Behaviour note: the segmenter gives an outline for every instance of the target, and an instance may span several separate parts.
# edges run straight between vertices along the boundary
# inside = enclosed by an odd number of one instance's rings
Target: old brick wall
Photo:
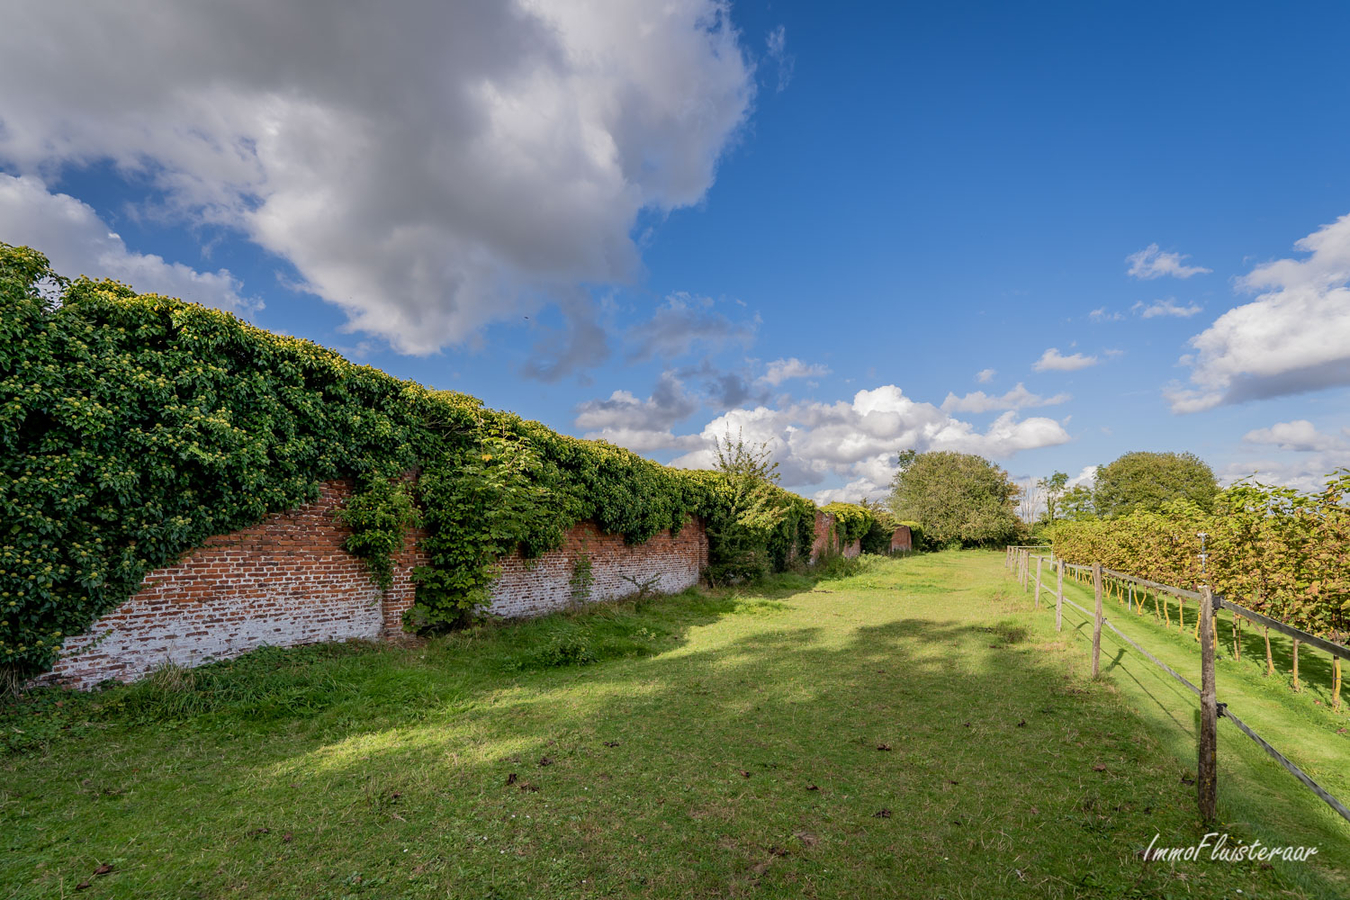
[[[96,622],[86,634],[66,639],[60,660],[46,679],[86,688],[108,678],[131,682],[166,662],[191,667],[211,660],[234,657],[263,645],[286,646],[345,639],[377,639],[400,631],[402,613],[413,604],[411,570],[426,561],[416,545],[420,534],[410,534],[395,562],[393,586],[384,593],[372,582],[364,563],[341,548],[349,532],[333,516],[353,490],[347,481],[322,484],[318,501],[231,534],[212,538],[177,563],[148,574],[137,594]],[[533,561],[514,556],[502,561],[503,575],[494,586],[491,612],[508,617],[538,615],[583,600],[572,584],[576,558],[583,552],[590,558],[593,580],[590,601],[618,598],[638,590],[624,575],[642,583],[656,575],[652,589],[668,593],[696,584],[707,561],[707,538],[701,522],[691,521],[676,536],[661,533],[642,545],[626,546],[621,536],[602,534],[592,523],[580,523],[569,532],[564,546]]]
[[[818,511],[815,518],[814,535],[809,562],[815,563],[824,555],[839,554],[848,559],[861,555],[861,541],[856,540],[846,545],[839,539],[834,515]]]
[[[890,552],[907,552],[913,550],[912,541],[912,533],[909,526],[901,525],[893,532],[890,548]]]

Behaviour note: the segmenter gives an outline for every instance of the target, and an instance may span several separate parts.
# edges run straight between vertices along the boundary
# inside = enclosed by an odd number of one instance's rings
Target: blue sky
[[[262,326],[310,338],[399,376],[470,393],[569,433],[606,438],[668,463],[705,464],[709,438],[730,428],[773,447],[789,486],[822,500],[881,494],[900,448],[981,452],[1021,478],[1084,470],[1135,449],[1196,451],[1226,480],[1251,475],[1310,488],[1350,454],[1350,179],[1343,52],[1350,16],[1344,4],[1014,4],[548,3],[403,3],[336,15],[324,3],[234,4],[213,11],[128,2],[96,11],[58,3],[29,6],[0,39],[0,79],[26,88],[0,95],[0,240],[43,248],[65,273],[100,275],[231,309]]]

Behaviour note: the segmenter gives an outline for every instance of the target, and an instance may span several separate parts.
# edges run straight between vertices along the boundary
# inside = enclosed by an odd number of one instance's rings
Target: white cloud
[[[777,66],[777,91],[781,92],[786,89],[791,80],[795,66],[795,57],[786,52],[786,39],[785,26],[780,25],[766,36],[767,55]]]
[[[694,435],[678,436],[673,434],[672,427],[698,409],[700,401],[685,390],[683,384],[670,372],[661,376],[649,399],[640,400],[629,391],[615,390],[608,399],[587,401],[579,405],[574,423],[576,427],[585,431],[585,438],[604,440],[640,452],[668,449],[694,449],[702,445],[701,439]]]
[[[105,161],[162,189],[167,213],[228,226],[295,265],[306,288],[345,310],[351,328],[381,337],[405,353],[426,353],[468,339],[492,321],[512,320],[584,285],[624,282],[641,270],[632,228],[641,209],[665,211],[698,203],[712,184],[719,159],[747,119],[754,93],[753,74],[725,4],[714,0],[458,3],[422,2],[338,7],[320,0],[280,4],[256,1],[208,4],[94,4],[30,3],[0,31],[0,83],[25,87],[0,94],[0,162],[25,175]],[[572,302],[564,309],[571,318],[594,316],[588,304]]]
[[[976,378],[977,382],[983,384],[991,382],[996,374],[996,370],[992,368],[986,368],[977,373]]]
[[[158,293],[242,314],[262,307],[258,301],[240,296],[241,283],[226,269],[205,273],[179,263],[169,263],[159,256],[131,252],[117,234],[113,233],[90,206],[68,195],[50,192],[41,180],[31,176],[16,177],[0,174],[0,242],[28,245],[45,253],[58,273],[71,278],[81,275],[122,281],[145,293]]]
[[[982,413],[996,410],[1011,410],[1060,404],[1072,399],[1068,393],[1060,393],[1047,398],[1029,391],[1020,381],[1014,388],[1000,396],[991,396],[982,391],[978,391],[959,397],[950,392],[940,407],[946,412],[956,412]]]
[[[746,346],[753,342],[759,323],[758,318],[736,321],[715,310],[715,302],[709,298],[679,292],[669,295],[650,319],[628,330],[624,340],[629,347],[628,358],[636,362],[657,357],[669,360],[687,355],[699,343],[716,349],[730,343]]]
[[[1033,365],[1034,371],[1074,371],[1095,365],[1100,361],[1094,356],[1085,356],[1079,352],[1068,356],[1062,355],[1057,348],[1048,348]]]
[[[1289,422],[1278,423],[1268,428],[1252,430],[1243,436],[1244,443],[1272,445],[1284,450],[1302,452],[1312,452],[1339,449],[1345,449],[1350,446],[1343,436],[1322,433],[1308,420],[1294,420]]]
[[[1114,312],[1108,311],[1106,307],[1101,307],[1091,311],[1089,315],[1090,320],[1095,322],[1118,321],[1124,318],[1120,312],[1116,311]]]
[[[1066,483],[1066,487],[1071,488],[1079,486],[1084,486],[1091,487],[1095,482],[1096,473],[1098,469],[1098,465],[1089,465],[1081,469],[1079,473],[1071,478]]]
[[[757,380],[768,385],[777,386],[789,379],[810,378],[822,377],[831,374],[831,370],[822,364],[807,364],[794,357],[792,358],[775,360],[768,364],[766,373]]]
[[[1206,267],[1184,265],[1182,261],[1190,256],[1171,252],[1163,252],[1155,242],[1144,249],[1128,256],[1125,260],[1131,264],[1126,274],[1144,280],[1150,280],[1165,276],[1170,276],[1185,279],[1198,274],[1207,274],[1213,271]]]
[[[1142,301],[1134,304],[1131,309],[1142,318],[1147,319],[1162,316],[1168,316],[1186,318],[1196,315],[1202,311],[1202,307],[1194,304],[1183,306],[1178,305],[1175,298],[1165,298],[1146,305]]]
[[[1182,358],[1182,363],[1191,366],[1190,387],[1174,386],[1165,392],[1175,412],[1195,412],[1228,403],[1293,394],[1350,383],[1350,229],[1350,214],[1296,242],[1297,249],[1311,255],[1305,260],[1283,259],[1257,266],[1238,282],[1240,288],[1260,293],[1254,301],[1231,309],[1189,342],[1196,352]]]
[[[855,486],[867,487],[851,497],[884,495],[894,470],[894,457],[900,449],[959,451],[1002,459],[1022,451],[1068,442],[1069,437],[1060,423],[1041,417],[1019,419],[1015,411],[1005,412],[982,432],[931,404],[912,401],[897,386],[889,385],[857,392],[851,401],[789,403],[779,408],[736,409],[712,419],[701,432],[702,447],[673,461],[673,465],[692,468],[708,468],[714,463],[713,440],[729,433],[768,447],[779,464],[784,485],[799,491],[833,477],[841,477]]]

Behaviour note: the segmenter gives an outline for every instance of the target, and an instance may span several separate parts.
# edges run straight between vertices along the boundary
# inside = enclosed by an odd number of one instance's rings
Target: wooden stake
[[[1199,810],[1202,820],[1207,824],[1217,819],[1217,705],[1215,679],[1215,658],[1213,640],[1214,627],[1212,594],[1209,585],[1203,586],[1199,624],[1201,635],[1201,715],[1198,760],[1197,786]]]
[[[1178,597],[1179,603],[1179,632],[1184,631],[1184,611],[1185,597]]]
[[[1036,581],[1034,595],[1034,608],[1039,609],[1039,599],[1041,591],[1041,580],[1042,564],[1043,558],[1038,556],[1036,570]]]
[[[1296,692],[1301,691],[1298,668],[1299,656],[1298,658],[1300,643],[1296,638],[1293,642],[1293,657],[1292,661],[1293,679],[1293,684],[1292,689]]]
[[[1100,563],[1094,563],[1093,568],[1095,607],[1092,649],[1092,678],[1098,678],[1100,670],[1100,659],[1101,633],[1103,617],[1103,597],[1102,568]]]
[[[1264,635],[1267,667],[1264,677],[1268,677],[1275,672],[1269,636],[1269,628],[1264,626]]]
[[[1331,709],[1336,712],[1340,712],[1341,702],[1340,696],[1342,679],[1341,666],[1341,659],[1338,657],[1333,657],[1333,692]]]
[[[1234,614],[1232,618],[1234,653],[1234,660],[1240,662],[1241,644],[1241,617]]]
[[[1064,596],[1063,586],[1064,578],[1064,563],[1062,559],[1058,561],[1058,570],[1056,602],[1056,631],[1062,631],[1062,611]]]

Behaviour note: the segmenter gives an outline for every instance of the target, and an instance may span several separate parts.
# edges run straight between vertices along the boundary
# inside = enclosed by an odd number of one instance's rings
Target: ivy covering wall
[[[569,527],[585,518],[638,544],[697,515],[709,520],[713,559],[750,547],[773,568],[786,566],[803,540],[809,549],[813,504],[771,484],[759,489],[752,508],[734,503],[741,489],[716,473],[673,470],[611,445],[571,438],[454,392],[437,391],[355,364],[311,342],[270,333],[221,312],[106,281],[61,279],[37,251],[0,244],[0,670],[20,676],[49,667],[61,643],[128,598],[149,571],[173,562],[210,536],[237,530],[314,499],[321,481],[353,477],[359,490],[342,515],[354,532],[347,548],[366,559],[376,580],[388,582],[391,553],[402,545],[404,530],[420,518],[430,565],[414,572],[417,595],[413,625],[453,624],[487,601],[497,559],[518,549],[530,557],[558,546]]]

